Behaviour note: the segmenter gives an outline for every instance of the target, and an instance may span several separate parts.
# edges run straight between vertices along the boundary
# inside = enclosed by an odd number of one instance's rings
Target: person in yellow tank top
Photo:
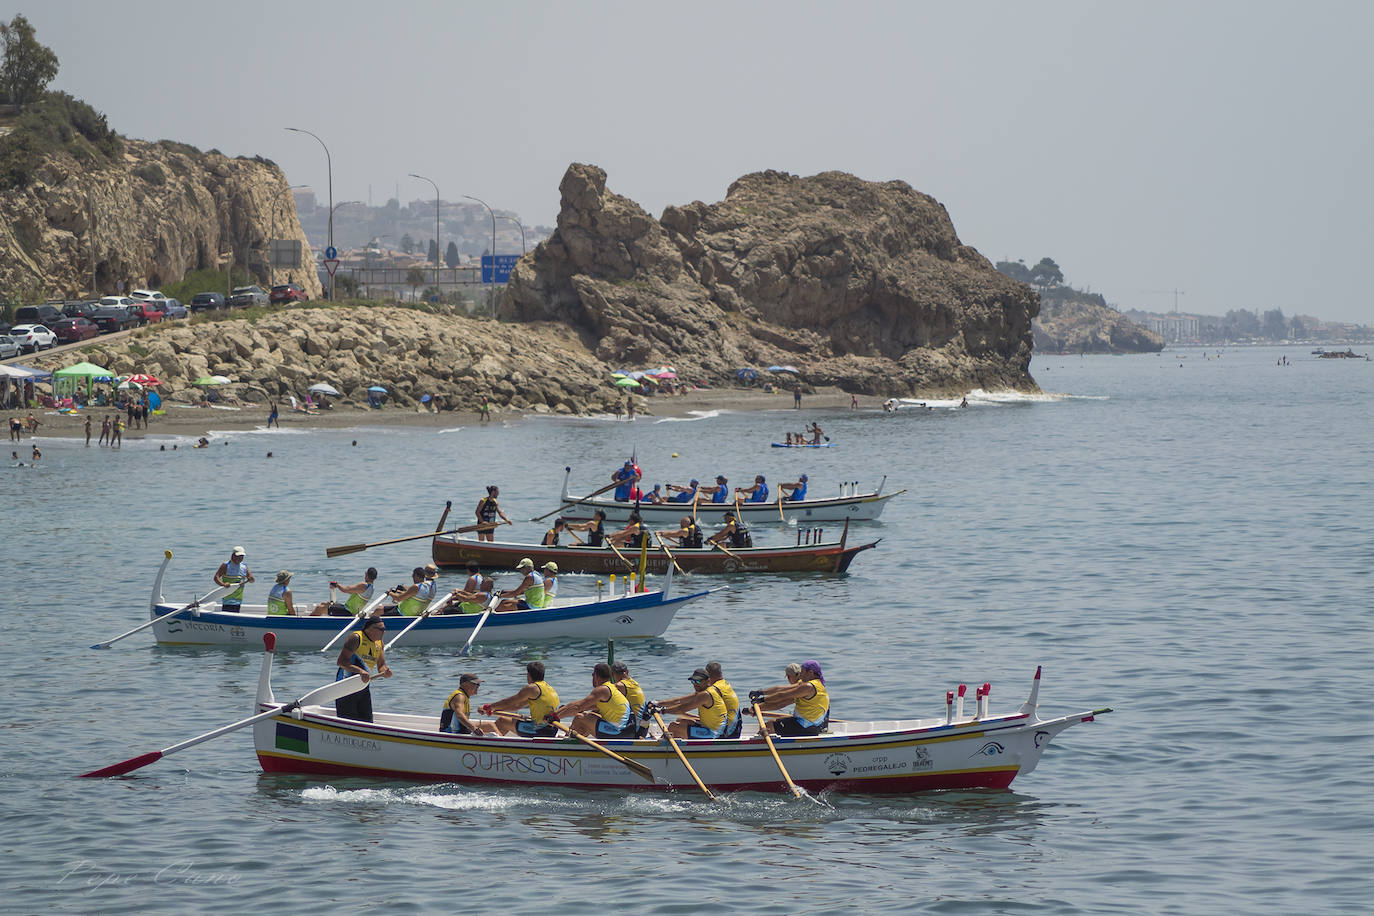
[[[636,737],[644,737],[647,731],[648,724],[651,720],[644,711],[646,696],[642,688],[636,680],[631,677],[627,664],[621,661],[616,661],[611,667],[617,689],[625,696],[630,705],[632,718],[637,721]]]
[[[634,738],[637,727],[628,701],[613,681],[613,673],[609,664],[603,662],[595,665],[592,672],[592,690],[585,698],[562,705],[555,712],[555,717],[573,716],[570,730],[586,736],[603,739]]]
[[[525,737],[555,737],[559,731],[546,721],[546,717],[559,706],[558,693],[544,681],[545,668],[542,662],[533,661],[527,664],[527,684],[513,695],[482,706],[480,711],[486,715],[498,714],[494,725],[501,735],[515,734]],[[527,706],[528,718],[524,719],[512,714],[522,706]]]
[[[819,734],[828,726],[830,703],[819,662],[813,659],[801,663],[799,677],[794,683],[749,692],[750,704],[757,703],[761,710],[776,709],[793,703],[793,715],[782,716],[767,724],[769,732],[782,737],[793,737]]]
[[[679,739],[712,739],[725,737],[727,724],[726,705],[724,698],[711,684],[711,678],[704,669],[699,668],[694,670],[689,679],[693,687],[694,693],[669,700],[652,702],[646,706],[646,713],[689,713],[695,709],[697,716],[681,716],[668,726],[669,733]]]
[[[482,681],[477,675],[470,673],[462,673],[459,680],[459,688],[450,694],[440,717],[440,731],[456,734],[477,736],[496,733],[493,725],[486,723],[475,722],[471,720],[471,699],[477,693]]]

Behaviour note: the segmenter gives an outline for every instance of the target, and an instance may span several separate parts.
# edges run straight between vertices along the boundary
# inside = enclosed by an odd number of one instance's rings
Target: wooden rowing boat
[[[695,789],[698,784],[667,742],[659,737],[602,741],[600,750],[566,738],[476,737],[440,733],[438,716],[378,712],[371,723],[338,718],[332,706],[307,706],[254,723],[254,746],[263,772],[474,784],[508,784],[607,789]],[[794,782],[807,790],[870,794],[888,794],[951,789],[1005,788],[1018,776],[1033,771],[1050,740],[1066,729],[1112,710],[1104,708],[1048,719],[1040,718],[1037,705],[1039,670],[1029,698],[1016,712],[967,718],[931,718],[888,721],[833,721],[821,736],[772,739],[780,759]],[[677,742],[704,785],[715,791],[789,791],[763,738],[752,736],[756,723],[746,719],[745,736],[738,739],[684,740]],[[266,652],[255,707],[264,713],[276,707],[270,680],[272,652]],[[651,784],[606,752],[648,769]]]
[[[484,568],[513,569],[521,558],[530,558],[538,568],[548,561],[556,562],[560,572],[623,573],[638,569],[640,549],[623,547],[618,554],[610,548],[577,545],[550,547],[535,544],[467,539],[456,535],[443,535],[432,539],[432,558],[439,568],[463,567],[471,561]],[[694,573],[811,572],[839,573],[846,571],[858,553],[876,547],[881,539],[858,545],[849,545],[844,537],[840,541],[777,547],[738,547],[670,548],[681,570]],[[652,545],[645,556],[646,569],[653,574],[664,574],[672,565],[668,554]]]
[[[907,491],[903,489],[883,495],[881,484],[876,491],[864,493],[853,492],[835,497],[817,497],[798,501],[782,500],[781,505],[775,500],[761,503],[741,502],[738,507],[738,518],[747,526],[762,523],[775,523],[783,519],[804,522],[864,521],[878,519],[887,501]],[[565,468],[561,515],[572,520],[591,519],[596,509],[604,510],[608,522],[626,521],[631,511],[638,511],[644,522],[651,525],[676,527],[681,516],[693,514],[692,504],[672,501],[661,503],[619,501],[605,497],[578,497],[570,492],[570,468]],[[709,526],[722,524],[725,512],[737,512],[733,502],[715,503],[700,502],[696,507],[696,520]]]
[[[664,633],[682,604],[710,593],[711,589],[672,595],[672,578],[669,572],[663,588],[606,598],[558,598],[548,608],[492,613],[480,633],[480,642],[568,639],[596,640],[658,637]],[[319,650],[348,623],[347,618],[331,616],[294,616],[268,615],[265,606],[243,605],[241,612],[221,612],[219,602],[174,614],[182,605],[163,598],[163,580],[170,558],[166,558],[158,572],[150,602],[151,627],[159,644],[178,646],[257,647],[264,633],[275,632],[280,649]],[[406,646],[462,646],[476,627],[481,614],[445,614],[426,617],[407,634]],[[395,625],[407,624],[414,618],[396,617]]]

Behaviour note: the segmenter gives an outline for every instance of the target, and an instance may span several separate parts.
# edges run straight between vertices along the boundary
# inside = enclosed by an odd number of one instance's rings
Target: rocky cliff
[[[1163,340],[1158,334],[1137,324],[1112,308],[1081,301],[1046,299],[1043,303],[1041,312],[1033,325],[1035,349],[1048,352],[1093,353],[1136,353],[1159,352],[1163,347]]]
[[[768,170],[736,180],[721,203],[669,207],[657,221],[631,201],[606,189],[606,172],[592,165],[573,164],[561,183],[562,202],[556,233],[518,264],[499,309],[502,318],[519,321],[548,320],[567,323],[600,360],[619,368],[666,363],[691,376],[725,380],[739,367],[789,363],[803,369],[806,380],[871,394],[915,394],[1003,388],[1036,389],[1028,371],[1037,298],[1029,288],[998,273],[987,259],[959,241],[948,215],[939,203],[902,182],[872,183],[835,171],[804,178]]]
[[[90,294],[94,271],[96,294],[113,294],[121,281],[127,290],[177,281],[190,271],[249,264],[264,284],[287,283],[288,275],[314,298],[322,294],[310,248],[301,229],[285,177],[277,166],[261,159],[231,159],[216,152],[203,153],[180,143],[124,140],[122,156],[112,163],[95,157],[79,159],[63,148],[47,151],[23,186],[0,192],[0,290],[35,290],[40,295],[74,298]],[[268,268],[268,238],[300,240],[304,266],[294,270]]]

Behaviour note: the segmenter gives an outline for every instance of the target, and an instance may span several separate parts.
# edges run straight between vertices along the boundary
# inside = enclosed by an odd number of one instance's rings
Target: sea
[[[10,655],[0,732],[0,883],[4,913],[691,913],[1363,913],[1370,909],[1374,752],[1371,718],[1371,561],[1374,557],[1374,362],[1318,359],[1305,348],[1172,349],[1140,356],[1037,355],[1030,367],[1043,395],[971,391],[967,399],[817,410],[779,393],[775,410],[652,417],[535,418],[424,428],[281,429],[212,434],[209,449],[156,431],[117,450],[42,435],[39,467],[5,465],[0,590]],[[940,716],[948,688],[991,682],[993,711],[1019,706],[1042,665],[1041,714],[1114,709],[1057,737],[1035,770],[1006,789],[876,797],[744,792],[712,802],[693,790],[632,793],[263,775],[246,729],[185,749],[120,779],[82,780],[76,774],[177,743],[250,715],[261,651],[156,647],[147,630],[100,651],[89,648],[144,621],[155,571],[169,549],[168,598],[202,595],[233,545],[245,546],[259,603],[277,570],[291,570],[298,605],[323,600],[329,579],[356,581],[373,564],[390,587],[430,558],[423,538],[327,560],[326,546],[393,539],[432,530],[448,500],[461,525],[489,483],[499,484],[509,539],[537,539],[569,467],[574,492],[592,492],[631,454],[652,484],[726,475],[734,486],[762,473],[772,485],[808,474],[812,493],[900,491],[877,521],[852,525],[850,541],[880,541],[843,575],[694,577],[730,587],[684,607],[664,636],[614,646],[652,698],[686,694],[691,670],[715,658],[740,692],[780,682],[788,661],[821,660],[837,717]],[[473,654],[398,646],[378,708],[436,713],[464,670],[480,674],[485,701],[517,691],[526,661],[540,659],[565,700],[583,695],[605,643],[480,644]],[[333,679],[332,653],[282,655],[274,675],[277,696],[298,696]],[[814,420],[836,448],[770,449]],[[756,543],[795,542],[796,526],[758,525]],[[595,594],[597,576],[564,576],[563,593]]]

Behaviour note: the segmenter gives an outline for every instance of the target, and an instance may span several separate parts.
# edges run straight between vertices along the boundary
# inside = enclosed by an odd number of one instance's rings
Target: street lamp
[[[502,215],[499,218],[515,223],[520,229],[522,240],[522,257],[526,252],[526,247],[525,230],[519,220],[513,217]]]
[[[435,283],[436,295],[439,290],[440,248],[440,193],[437,184],[431,179],[415,173],[409,173],[410,177],[427,181],[434,187],[436,196],[436,228],[435,247],[436,251],[435,266]]]
[[[326,144],[315,134],[308,130],[291,127],[286,127],[288,131],[298,132],[308,134],[318,141],[326,153],[328,174],[328,193],[330,210],[328,228],[328,248],[334,248],[333,217],[332,182],[332,159]],[[330,280],[330,300],[334,301],[334,279],[331,273]]]
[[[492,226],[492,240],[491,251],[492,263],[491,284],[489,299],[489,306],[492,318],[496,317],[494,301],[494,293],[496,277],[496,217],[494,211],[484,200],[468,195],[462,195],[466,199],[470,199],[482,204],[488,211],[491,216]]]

